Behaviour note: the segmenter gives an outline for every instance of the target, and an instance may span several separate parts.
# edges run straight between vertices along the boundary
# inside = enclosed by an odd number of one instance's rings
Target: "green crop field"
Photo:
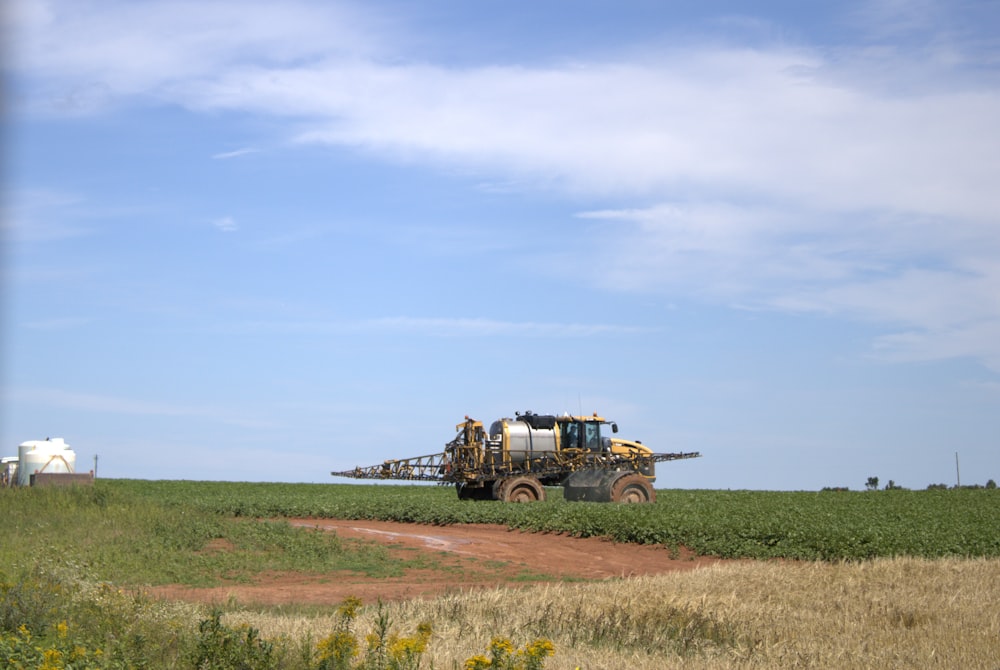
[[[458,500],[452,488],[431,486],[290,484],[172,481],[107,480],[98,485],[140,496],[149,496],[166,504],[190,505],[223,515],[261,518],[300,517],[391,520],[429,524],[494,523],[525,530],[566,533],[576,536],[608,536],[618,541],[685,547],[705,556],[837,560],[896,556],[933,557],[1000,557],[1000,492],[994,489],[785,492],[751,491],[659,490],[657,503],[642,506],[562,501],[559,489],[549,489],[546,502],[525,504]]]
[[[846,667],[994,667],[1000,631],[993,607],[1000,593],[1000,497],[995,490],[862,491],[858,492],[659,491],[656,504],[631,505],[567,502],[552,488],[547,502],[525,504],[459,501],[452,489],[430,486],[285,484],[176,481],[98,480],[93,487],[0,489],[7,541],[0,543],[0,666],[116,670],[120,668],[311,670],[382,670],[419,667],[595,669]],[[435,598],[365,606],[353,625],[344,616],[354,605],[247,607],[231,599],[213,609],[147,596],[143,587],[169,583],[198,587],[251,583],[277,575],[362,574],[381,579],[413,571],[442,569],[431,559],[395,554],[374,543],[347,539],[285,522],[292,517],[372,518],[434,524],[497,523],[517,528],[689,548],[701,554],[734,557],[783,557],[821,560],[721,562],[702,569],[653,576],[451,593]]]

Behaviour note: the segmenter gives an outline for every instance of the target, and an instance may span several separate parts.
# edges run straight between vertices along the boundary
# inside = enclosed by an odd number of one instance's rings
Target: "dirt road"
[[[262,576],[254,584],[207,588],[172,586],[149,589],[152,594],[173,599],[203,602],[224,602],[232,598],[246,604],[335,604],[350,596],[356,596],[367,602],[407,599],[469,589],[572,579],[599,579],[687,570],[716,560],[671,551],[665,547],[621,544],[598,538],[575,538],[564,535],[527,533],[500,526],[476,524],[472,525],[433,526],[392,522],[319,519],[290,519],[294,525],[334,531],[342,538],[374,541],[384,545],[398,557],[418,561],[427,567],[408,569],[402,576],[378,579],[355,573],[318,574],[310,575],[283,573]]]

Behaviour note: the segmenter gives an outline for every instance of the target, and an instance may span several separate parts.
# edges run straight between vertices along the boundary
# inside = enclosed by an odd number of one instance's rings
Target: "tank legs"
[[[498,498],[496,493],[497,483],[492,481],[485,481],[482,485],[476,486],[469,483],[461,482],[456,485],[457,496],[461,500],[497,500]]]

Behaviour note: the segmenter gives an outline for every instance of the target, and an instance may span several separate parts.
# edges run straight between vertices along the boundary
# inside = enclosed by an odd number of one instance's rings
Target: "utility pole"
[[[959,455],[957,451],[955,452],[956,472],[956,479],[957,481],[956,488],[960,488],[961,486],[960,474],[959,463]]]

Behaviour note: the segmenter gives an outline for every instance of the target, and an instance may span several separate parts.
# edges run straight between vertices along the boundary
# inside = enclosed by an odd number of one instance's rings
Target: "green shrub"
[[[260,638],[258,631],[248,626],[233,629],[221,624],[222,612],[216,609],[212,611],[211,616],[200,623],[198,630],[197,646],[192,656],[194,670],[268,670],[276,667],[274,644]]]
[[[156,602],[135,593],[129,593],[105,583],[83,578],[81,567],[53,562],[43,562],[21,572],[17,578],[0,578],[0,668],[85,668],[134,669],[170,667],[193,624],[189,607]]]

